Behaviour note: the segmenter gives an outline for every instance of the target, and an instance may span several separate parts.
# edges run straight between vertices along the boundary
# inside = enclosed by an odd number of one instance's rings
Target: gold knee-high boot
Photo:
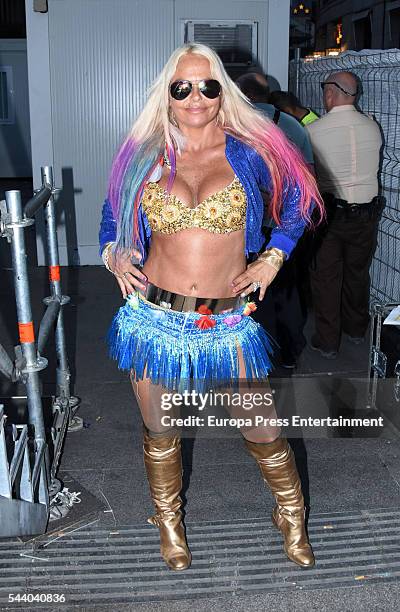
[[[264,481],[268,484],[276,500],[276,505],[272,514],[272,521],[284,536],[284,549],[290,560],[303,567],[312,567],[315,562],[314,556],[308,539],[305,527],[305,515],[304,500],[301,489],[301,485],[292,450],[285,438],[280,438],[270,443],[255,443],[245,440],[246,446],[259,465]]]
[[[151,496],[157,513],[147,521],[158,527],[160,532],[160,549],[162,557],[170,568],[174,570],[183,570],[189,567],[191,562],[191,555],[186,542],[185,532],[182,520],[180,492],[182,487],[182,464],[180,439],[178,435],[172,436],[159,436],[151,437],[145,427],[144,430],[143,448],[144,452],[144,461],[150,488]]]

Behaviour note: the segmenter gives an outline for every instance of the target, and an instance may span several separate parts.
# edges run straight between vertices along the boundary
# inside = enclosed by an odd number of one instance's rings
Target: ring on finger
[[[126,278],[128,277],[126,275],[130,273],[128,271],[124,271],[126,272],[123,272],[123,277]]]
[[[262,284],[262,282],[258,281],[254,281],[252,284],[252,291],[254,292],[259,288],[261,288]]]

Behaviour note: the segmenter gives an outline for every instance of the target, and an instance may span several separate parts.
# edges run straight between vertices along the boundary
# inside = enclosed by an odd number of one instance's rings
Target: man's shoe
[[[295,359],[292,360],[286,360],[282,361],[281,366],[285,369],[296,369],[297,364]]]
[[[290,350],[282,350],[281,348],[281,366],[286,369],[295,369],[297,364],[296,359],[293,354]]]
[[[315,351],[319,352],[324,358],[331,360],[333,360],[337,358],[338,352],[334,350],[325,350],[319,345],[318,341],[313,338],[310,343],[310,348]]]
[[[354,337],[347,334],[345,334],[346,337],[348,341],[355,345],[360,345],[364,343],[365,339],[364,337]]]

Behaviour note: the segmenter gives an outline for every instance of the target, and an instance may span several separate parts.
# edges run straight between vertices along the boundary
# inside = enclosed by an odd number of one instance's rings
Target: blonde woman
[[[250,317],[255,305],[247,300],[251,293],[259,289],[260,300],[310,220],[312,207],[322,208],[315,183],[300,156],[280,131],[251,105],[229,77],[216,53],[202,44],[188,44],[174,51],[150,90],[148,100],[114,159],[100,231],[100,246],[105,265],[114,274],[127,304],[116,313],[109,335],[111,353],[121,368],[129,371],[144,423],[144,459],[156,515],[149,520],[160,529],[161,555],[172,570],[184,570],[192,563],[182,522],[181,503],[182,472],[180,439],[175,430],[162,426],[158,401],[161,391],[180,389],[190,380],[195,389],[232,384],[244,378],[250,386],[252,381],[265,380],[271,368],[269,339],[263,329]],[[305,529],[303,496],[292,452],[278,428],[260,427],[242,429],[246,444],[277,500],[272,522],[283,532],[285,553],[293,562],[308,568],[315,562]],[[270,192],[270,214],[278,224],[265,251],[259,255],[263,243],[262,224],[264,209],[260,188]]]

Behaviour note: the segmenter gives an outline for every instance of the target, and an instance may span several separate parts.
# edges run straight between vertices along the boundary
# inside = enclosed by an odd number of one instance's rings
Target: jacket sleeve
[[[306,221],[301,217],[300,210],[300,190],[298,185],[284,187],[283,192],[283,203],[281,211],[281,223],[272,230],[271,236],[266,248],[275,247],[282,250],[289,257],[294,249],[298,241],[302,235],[306,226]]]
[[[270,240],[265,248],[275,247],[280,249],[289,257],[294,249],[306,226],[306,222],[301,216],[301,211],[300,190],[298,185],[290,185],[288,181],[283,187],[282,195],[281,223],[272,230]],[[253,158],[253,169],[259,185],[261,189],[271,193],[271,178],[268,168],[260,155],[256,153]]]
[[[99,252],[101,256],[103,250],[106,243],[115,241],[117,232],[116,226],[117,226],[116,220],[114,219],[112,210],[111,205],[107,198],[104,202],[102,210],[102,216],[100,225],[99,236],[99,242],[100,248]]]

